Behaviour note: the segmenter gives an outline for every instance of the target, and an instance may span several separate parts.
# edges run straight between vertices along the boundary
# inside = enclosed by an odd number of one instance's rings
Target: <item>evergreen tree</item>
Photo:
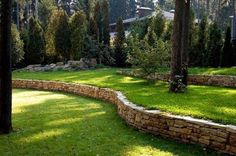
[[[70,54],[71,43],[70,38],[70,30],[69,25],[68,16],[65,11],[60,10],[58,13],[58,22],[55,28],[55,40],[54,38],[55,51],[63,57],[63,58],[65,62],[68,58],[69,60]]]
[[[190,21],[188,22],[190,22],[189,26],[190,24],[189,35],[190,33],[189,38],[189,63],[188,61],[189,66],[197,66],[198,60],[198,55],[199,57],[198,53],[200,53],[196,50],[197,48],[198,37],[197,34],[198,36],[197,27],[195,21],[195,16],[193,11],[191,11],[190,14]]]
[[[170,21],[167,23],[167,27],[165,31],[164,30],[163,39],[165,41],[170,41],[171,39],[171,38],[173,31],[173,23],[174,22]]]
[[[100,43],[102,42],[103,36],[103,32],[102,21],[102,17],[101,6],[99,1],[97,1],[94,8],[94,19],[96,23],[98,30],[99,33],[98,34],[99,37],[98,38]]]
[[[54,1],[48,0],[41,0],[39,4],[39,13],[38,11],[39,17],[40,23],[41,23],[44,29],[46,29],[47,26],[49,21],[50,16],[52,12],[52,11],[56,9],[56,5]]]
[[[19,63],[24,59],[24,55],[25,53],[23,47],[24,49],[24,44],[20,37],[20,34],[18,30],[17,31],[17,26],[14,24],[12,24],[11,31],[11,44],[12,64],[13,67],[16,67],[17,63]]]
[[[45,49],[44,34],[43,30],[40,25],[38,21],[36,21],[32,16],[29,21],[29,22],[28,43],[26,56],[26,60],[27,64],[39,64],[43,62],[43,58]]]
[[[110,37],[109,22],[109,5],[107,0],[103,0],[102,3],[101,9],[102,11],[102,24],[103,22],[102,26],[102,30],[103,36],[102,34],[103,40],[103,44],[106,45],[110,45]]]
[[[126,63],[126,59],[127,57],[126,53],[124,49],[125,37],[125,33],[124,29],[123,22],[122,18],[119,18],[116,25],[117,26],[116,29],[116,33],[117,31],[115,38],[114,44],[115,48],[115,62],[117,67],[125,67]]]
[[[196,49],[196,65],[199,66],[205,66],[206,62],[207,55],[206,53],[207,49],[206,51],[207,35],[207,31],[208,23],[207,18],[208,17],[204,16],[201,21],[198,29],[198,39],[196,47],[195,51]]]
[[[224,44],[222,53],[221,58],[221,66],[224,67],[229,67],[235,65],[234,63],[235,55],[233,53],[233,49],[231,41],[231,29],[229,26],[226,31]]]
[[[220,59],[222,47],[222,40],[221,31],[218,27],[216,23],[212,24],[211,24],[209,28],[209,35],[207,45],[207,56],[206,54],[207,59],[205,63],[206,63],[206,66],[215,67],[219,67],[220,63]]]
[[[145,41],[151,46],[155,46],[155,45],[157,41],[157,36],[153,30],[152,30],[150,26],[148,29],[148,32],[145,37]]]
[[[161,37],[164,31],[165,27],[165,20],[163,14],[160,10],[158,10],[156,15],[152,20],[152,24],[151,22],[152,28],[159,39]]]
[[[99,32],[97,24],[95,20],[93,20],[95,19],[91,17],[89,20],[89,26],[88,35],[89,35],[94,39],[98,41],[99,37]]]
[[[59,55],[55,49],[55,34],[57,29],[56,29],[60,23],[59,22],[59,18],[62,11],[63,10],[54,10],[51,15],[49,19],[49,22],[45,33],[46,47],[46,55],[47,61],[51,62],[58,61]]]
[[[90,1],[91,3],[91,0],[84,0],[84,11],[88,20],[90,19],[91,5]]]
[[[70,20],[71,39],[71,58],[74,60],[79,60],[81,57],[81,53],[83,52],[84,48],[84,44],[87,33],[87,29],[86,16],[84,12],[82,11],[81,11],[73,14]]]
[[[110,8],[111,12],[110,10],[111,15],[110,13],[110,19],[111,21],[109,22],[113,23],[117,21],[119,17],[122,17],[122,19],[126,19],[128,18],[127,7],[130,6],[126,3],[129,1],[125,0],[109,0]]]

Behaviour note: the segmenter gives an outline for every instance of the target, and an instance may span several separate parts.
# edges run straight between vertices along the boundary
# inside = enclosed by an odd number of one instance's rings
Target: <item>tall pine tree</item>
[[[221,66],[224,67],[230,67],[234,65],[235,65],[235,56],[233,52],[233,49],[231,41],[231,29],[229,26],[226,31],[224,44],[222,53],[221,58]]]
[[[101,6],[99,1],[97,1],[94,8],[94,19],[96,23],[98,30],[98,37],[99,35],[98,39],[100,43],[102,42],[103,38],[103,28],[102,17]]]
[[[209,33],[207,45],[207,52],[205,65],[207,66],[214,67],[219,67],[220,65],[220,59],[222,47],[222,40],[221,31],[216,23],[210,25],[209,29]]]
[[[79,12],[74,13],[70,19],[70,23],[71,37],[71,58],[74,60],[78,60],[82,57],[81,54],[83,53],[84,49],[84,45],[85,39],[87,35],[87,25],[86,16],[84,12],[83,11],[79,11]]]
[[[204,16],[201,21],[199,26],[198,33],[198,39],[196,47],[196,57],[195,59],[197,60],[196,63],[197,66],[204,66],[206,65],[207,53],[206,55],[207,51],[206,49],[207,37],[207,33],[208,21],[206,16]]]
[[[102,3],[101,9],[102,11],[102,36],[103,44],[106,45],[110,45],[110,36],[109,21],[109,5],[107,0],[103,0]]]
[[[126,63],[127,56],[125,51],[124,49],[125,37],[125,33],[124,29],[123,22],[122,18],[119,18],[116,25],[117,26],[116,29],[116,33],[117,31],[115,38],[114,44],[115,48],[115,62],[117,67],[125,67]]]
[[[39,64],[43,62],[43,58],[45,49],[44,34],[43,30],[40,25],[38,21],[36,21],[32,16],[29,21],[29,25],[28,42],[26,56],[26,60],[27,64]]]
[[[58,22],[55,28],[55,36],[54,43],[56,52],[62,56],[64,60],[65,61],[69,59],[70,55],[71,42],[70,37],[70,32],[68,16],[65,11],[61,10],[60,10],[58,14]]]

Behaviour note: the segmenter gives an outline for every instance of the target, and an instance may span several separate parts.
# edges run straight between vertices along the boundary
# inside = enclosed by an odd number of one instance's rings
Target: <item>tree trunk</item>
[[[189,43],[189,28],[190,20],[189,22],[190,16],[190,0],[187,0],[185,3],[183,11],[183,25],[182,38],[181,55],[181,62],[182,64],[181,73],[183,77],[182,80],[183,84],[187,86],[188,70],[188,59]]]
[[[1,15],[0,24],[0,35],[1,33],[0,40],[0,133],[4,133],[5,134],[9,133],[12,129],[11,115],[12,111],[12,94],[11,65],[10,43],[11,37],[11,0],[1,0],[1,7],[0,11]]]
[[[183,11],[185,3],[185,0],[175,0],[175,11],[174,22],[174,26],[172,40],[172,45],[171,64],[171,70],[170,85],[170,89],[169,87],[170,92],[179,92],[180,90],[179,91],[178,80],[179,82],[178,76],[182,75],[181,74],[181,58],[182,42],[183,24]]]

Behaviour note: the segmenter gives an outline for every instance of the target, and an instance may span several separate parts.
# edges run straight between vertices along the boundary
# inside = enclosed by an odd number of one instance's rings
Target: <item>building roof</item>
[[[146,10],[151,11],[154,10],[148,7],[138,7],[137,10]]]
[[[123,20],[124,25],[125,24],[130,23],[137,21],[139,21],[146,20],[144,19],[150,18],[156,15],[156,12],[153,12],[151,15],[139,18],[137,17],[127,19]],[[166,12],[168,11],[163,11],[163,16],[168,20],[173,20],[174,18],[174,13]],[[116,24],[117,23],[114,23],[110,24],[110,26],[115,26]]]

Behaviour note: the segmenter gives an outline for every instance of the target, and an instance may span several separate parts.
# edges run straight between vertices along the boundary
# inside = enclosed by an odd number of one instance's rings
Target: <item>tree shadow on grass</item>
[[[99,101],[73,95],[47,92],[52,95],[45,98],[44,93],[46,92],[36,92],[41,95],[41,101],[32,105],[26,105],[30,102],[25,99],[25,106],[20,103],[15,104],[23,111],[19,111],[13,114],[13,122],[14,126],[17,131],[7,136],[0,136],[0,155],[73,155],[152,155],[198,155],[217,155],[217,153],[210,151],[205,151],[200,147],[193,145],[183,144],[146,134],[141,133],[126,125],[122,119],[117,115],[115,107],[113,105]],[[30,95],[36,91],[24,90],[17,90],[17,97],[20,97],[20,92]]]

